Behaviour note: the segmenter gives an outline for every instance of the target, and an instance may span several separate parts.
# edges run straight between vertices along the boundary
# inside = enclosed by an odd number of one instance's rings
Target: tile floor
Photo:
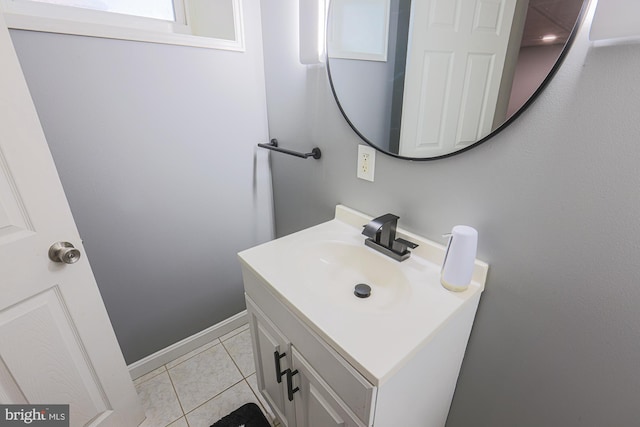
[[[147,418],[139,427],[208,427],[213,423],[245,403],[253,402],[259,405],[273,426],[279,426],[258,391],[250,337],[249,326],[245,325],[133,381],[145,409]]]

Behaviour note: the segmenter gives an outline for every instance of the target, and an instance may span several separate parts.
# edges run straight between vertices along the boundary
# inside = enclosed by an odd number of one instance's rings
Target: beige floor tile
[[[164,372],[166,372],[166,370],[165,366],[162,366],[154,370],[135,379],[133,382],[136,386]]]
[[[163,372],[135,387],[145,409],[146,419],[140,427],[153,427],[166,426],[182,417],[183,413],[169,376],[167,372]]]
[[[189,427],[185,417],[183,417],[178,420],[172,423],[168,426],[166,427]]]
[[[216,339],[206,344],[205,344],[186,354],[173,360],[166,364],[166,368],[169,369],[174,367],[181,363],[202,352],[220,343],[219,339]]]
[[[248,329],[226,340],[222,343],[240,370],[244,377],[247,377],[255,372],[255,365],[253,356],[250,331]]]
[[[244,331],[249,329],[249,324],[247,323],[220,337],[219,336],[220,341],[224,341]]]
[[[244,379],[227,390],[186,415],[190,427],[207,427],[246,403],[252,402],[258,404],[257,399]]]
[[[187,413],[238,382],[242,379],[242,375],[235,365],[230,357],[221,345],[216,345],[179,364],[168,371],[183,409]]]

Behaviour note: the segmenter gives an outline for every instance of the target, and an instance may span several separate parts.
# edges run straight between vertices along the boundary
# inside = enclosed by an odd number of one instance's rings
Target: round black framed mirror
[[[327,28],[327,67],[332,90],[341,112],[354,131],[368,144],[394,157],[415,160],[439,159],[463,152],[484,142],[502,130],[529,106],[550,80],[560,65],[581,22],[589,0],[331,0]]]

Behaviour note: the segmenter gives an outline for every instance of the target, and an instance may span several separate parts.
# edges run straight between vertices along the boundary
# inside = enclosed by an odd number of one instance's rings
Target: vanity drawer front
[[[370,383],[338,353],[313,331],[307,326],[287,307],[270,292],[267,284],[252,272],[243,269],[243,276],[248,300],[257,305],[290,342],[297,348],[304,357],[313,367],[318,374],[345,403],[365,425],[370,426],[373,420],[373,407],[378,389]]]

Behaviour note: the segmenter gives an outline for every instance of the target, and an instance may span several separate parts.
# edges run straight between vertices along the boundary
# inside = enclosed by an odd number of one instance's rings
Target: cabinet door
[[[366,427],[328,385],[292,345],[292,371],[288,371],[290,389],[287,398],[292,397],[295,404],[295,415],[297,427]]]
[[[290,367],[288,350],[290,346],[289,342],[255,305],[247,296],[247,308],[253,344],[253,350],[256,369],[257,382],[261,393],[283,425],[287,427],[295,427],[293,404],[287,399],[286,378],[285,371]]]

